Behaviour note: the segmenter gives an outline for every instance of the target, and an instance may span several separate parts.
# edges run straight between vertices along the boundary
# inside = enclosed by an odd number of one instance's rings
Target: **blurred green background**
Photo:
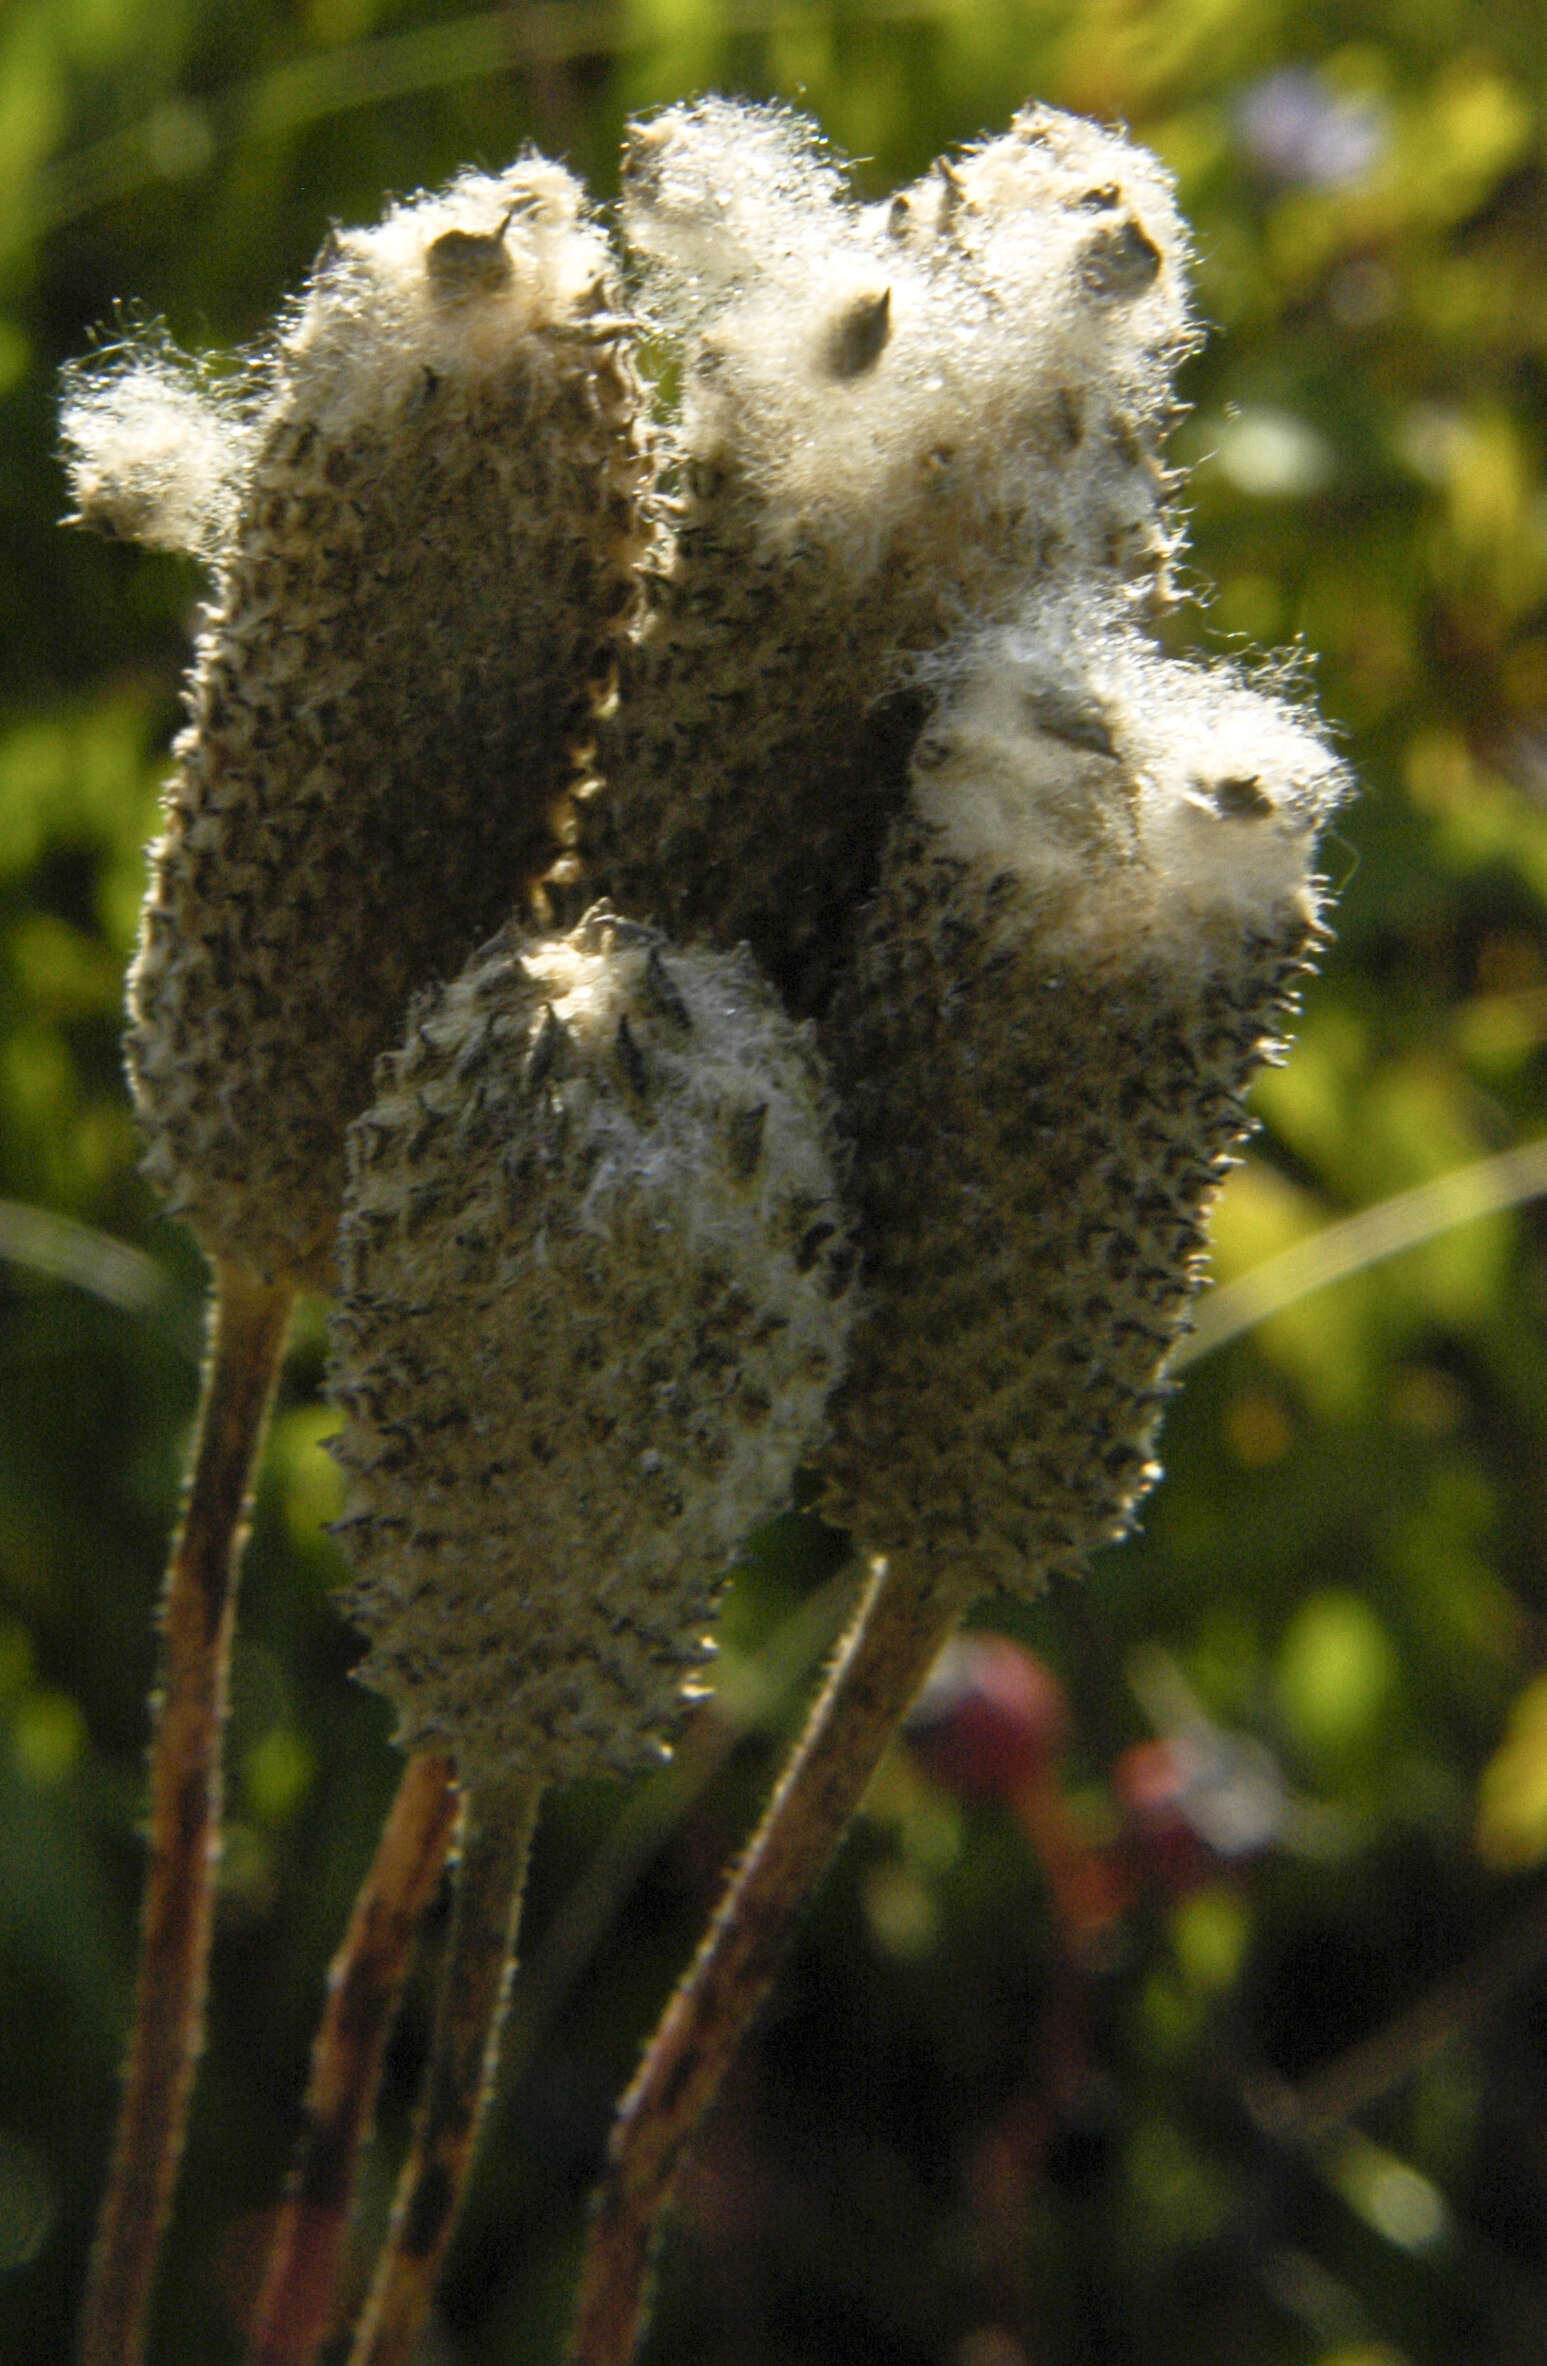
[[[1131,126],[1179,175],[1211,343],[1185,374],[1197,646],[1247,651],[1302,642],[1364,790],[1330,851],[1342,918],[1292,1061],[1259,1091],[1264,1131],[1219,1213],[1217,1269],[1227,1283],[1275,1257],[1284,1304],[1188,1371],[1143,1535],[1034,1611],[983,1610],[1057,1671],[1072,1725],[1036,1800],[966,1778],[939,1744],[898,1750],[815,1910],[692,2179],[649,2354],[663,2366],[1183,2366],[1536,2366],[1547,2350],[1547,1224],[1547,1067],[1547,132],[1540,0],[881,0],[850,6],[554,0],[467,15],[424,0],[13,0],[0,19],[0,1887],[0,2358],[64,2357],[107,2145],[130,1985],[153,1610],[196,1386],[201,1265],[141,1184],[117,1053],[120,990],[199,583],[190,567],[61,532],[55,372],[124,306],[194,347],[257,340],[334,220],[536,141],[611,194],[624,115],[709,86],[790,98],[817,115],[875,195],[1034,95]],[[721,1696],[659,1779],[579,1788],[551,1802],[537,1855],[510,2076],[455,2257],[437,2337],[443,2361],[553,2360],[608,2112],[769,1776],[853,1579],[839,1541],[793,1514],[763,1537],[728,1606]],[[243,1594],[213,2022],[156,2332],[165,2363],[231,2359],[289,2147],[324,1968],[396,1777],[383,1708],[348,1683],[355,1645],[333,1611],[321,1308],[308,1309],[286,1377]],[[424,1972],[394,2047],[370,2208],[382,2208],[426,2035]],[[1294,1249],[1364,1210],[1330,1285]],[[1108,1900],[1099,1932],[1071,1918],[1069,1862]]]

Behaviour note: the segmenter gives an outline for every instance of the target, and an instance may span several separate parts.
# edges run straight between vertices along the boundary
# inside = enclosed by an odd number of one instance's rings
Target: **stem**
[[[425,1752],[412,1757],[328,1976],[326,2006],[313,2048],[302,2143],[276,2230],[253,2325],[250,2366],[310,2366],[331,2326],[339,2265],[360,2153],[374,2110],[386,2041],[395,2017],[416,1933],[436,1891],[455,1827],[459,1803],[450,1760]]]
[[[245,1541],[252,1478],[282,1357],[293,1295],[217,1261],[199,1423],[182,1519],[172,1549],[163,1598],[160,1687],[150,1758],[150,1861],[143,1910],[135,2017],[112,2166],[93,2258],[81,2335],[81,2366],[135,2366],[142,2356],[152,2279],[181,2151],[196,2058],[201,2048],[221,1810],[220,1750],[239,1558]]]
[[[1254,2123],[1275,2140],[1314,2146],[1338,2132],[1352,2118],[1375,2103],[1540,1970],[1547,1957],[1547,1889],[1540,1889],[1460,1966],[1386,2024],[1295,2086],[1261,2071],[1247,2078],[1244,2099]]]
[[[971,1599],[960,1584],[924,1579],[903,1564],[878,1561],[801,1739],[688,1973],[653,2036],[614,2127],[586,2254],[570,2355],[572,2366],[628,2366],[644,2330],[653,2257],[689,2141],[712,2102],[774,1978],[793,1917],[838,1844],[935,1659]]]
[[[424,2107],[400,2181],[386,2243],[351,2353],[351,2366],[413,2366],[470,2168],[478,2133],[497,2079],[500,2035],[514,1961],[514,1942],[529,1851],[542,1785],[530,1781],[474,1788],[469,1792],[452,1922],[441,1980]]]

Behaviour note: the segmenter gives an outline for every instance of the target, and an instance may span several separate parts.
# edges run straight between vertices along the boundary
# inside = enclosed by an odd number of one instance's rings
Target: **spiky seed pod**
[[[708,1651],[704,1633],[737,1542],[780,1504],[816,1437],[846,1350],[850,1256],[835,1167],[832,1102],[808,1031],[789,1022],[746,955],[674,950],[648,930],[596,910],[567,936],[532,940],[508,927],[446,988],[417,1003],[405,1047],[381,1063],[377,1101],[352,1129],[330,1394],[347,1418],[335,1450],[349,1477],[343,1540],[358,1574],[348,1605],[372,1643],[361,1675],[396,1704],[404,1746],[453,1751],[471,1780],[630,1768],[657,1754]]]
[[[1183,234],[1160,166],[1115,136],[1044,110],[885,207],[860,207],[808,124],[775,111],[710,99],[635,129],[625,155],[624,229],[643,261],[648,300],[680,341],[683,395],[674,431],[679,494],[669,559],[646,581],[650,607],[601,744],[606,790],[586,812],[583,841],[594,889],[681,935],[749,942],[793,1009],[819,1011],[853,907],[870,887],[923,709],[914,666],[961,625],[1004,615],[1029,580],[1101,570],[1151,580],[1172,543],[1153,449],[1169,411],[1171,371],[1188,341]]]
[[[375,229],[331,237],[235,428],[234,478],[212,462],[219,420],[164,354],[77,378],[64,419],[83,516],[216,551],[215,599],[199,644],[130,992],[129,1068],[153,1177],[211,1250],[274,1280],[330,1287],[346,1123],[368,1103],[373,1060],[397,1035],[411,990],[458,968],[554,855],[554,835],[633,594],[643,461],[627,323],[618,317],[606,246],[567,173],[533,158],[498,176],[464,175],[443,193],[394,208]]]
[[[1228,675],[1161,657],[1112,613],[1084,600],[971,643],[950,698],[918,750],[911,798],[829,1030],[835,1069],[853,1121],[867,1311],[835,1409],[826,1507],[876,1549],[959,1572],[971,1588],[1035,1586],[1124,1529],[1153,1478],[1167,1362],[1201,1277],[1207,1209],[1249,1126],[1241,1097],[1255,1069],[1274,1056],[1321,929],[1313,840],[1342,787],[1340,769],[1314,728],[1281,701]]]

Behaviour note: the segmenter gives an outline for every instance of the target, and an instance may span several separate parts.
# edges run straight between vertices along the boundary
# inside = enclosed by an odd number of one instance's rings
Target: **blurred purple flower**
[[[1260,171],[1282,183],[1332,188],[1363,179],[1381,158],[1388,140],[1387,110],[1376,96],[1334,92],[1311,67],[1289,67],[1274,72],[1245,89],[1235,108],[1235,132],[1241,148]]]

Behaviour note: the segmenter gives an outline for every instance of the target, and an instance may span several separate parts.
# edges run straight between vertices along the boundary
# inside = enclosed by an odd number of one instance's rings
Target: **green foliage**
[[[1520,0],[642,0],[551,0],[459,18],[432,0],[15,0],[0,39],[0,1367],[0,2356],[63,2356],[103,2164],[129,1980],[152,1611],[192,1397],[198,1261],[149,1203],[117,1069],[119,986],[198,584],[190,569],[60,532],[54,371],[131,304],[192,345],[254,338],[335,218],[535,140],[608,190],[623,115],[710,85],[799,98],[883,189],[1035,95],[1128,124],[1177,170],[1213,340],[1187,374],[1195,570],[1216,589],[1179,635],[1246,654],[1303,644],[1366,792],[1347,818],[1340,931],[1291,1062],[1259,1095],[1265,1131],[1216,1228],[1225,1280],[1348,1214],[1547,1132],[1547,156],[1539,12]],[[1273,1846],[1175,1903],[1157,1855],[1099,1946],[1073,1949],[1022,1827],[1002,1807],[953,1798],[900,1752],[805,1929],[773,2014],[705,2149],[666,2276],[653,2356],[780,2366],[852,2355],[963,2366],[1224,2356],[1249,2366],[1437,2366],[1538,2356],[1547,2272],[1543,1954],[1547,1232],[1531,1203],[1453,1228],[1292,1305],[1188,1371],[1144,1535],[1013,1626],[1058,1668],[1076,1709],[1068,1807],[1092,1847],[1117,1833],[1119,1754],[1187,1700],[1276,1763],[1285,1799]],[[673,1769],[633,1789],[583,1784],[554,1802],[538,1852],[516,2066],[446,2293],[447,2358],[553,2357],[606,2115],[798,1713],[790,1684],[833,1628],[834,1542],[798,1515],[764,1534],[734,1592],[721,1695]],[[317,1452],[320,1316],[311,1313],[286,1382],[245,1586],[214,2028],[157,2331],[163,2360],[229,2358],[289,2143],[322,1973],[396,1776],[381,1709],[347,1683],[358,1647],[330,1608],[332,1469]],[[381,2142],[398,2146],[425,2030],[417,1991],[395,2051]],[[1315,2074],[1388,2025],[1397,2057],[1385,2083]],[[1514,1913],[1534,1918],[1505,1977],[1477,1957]],[[1434,2042],[1402,2041],[1404,2009],[1435,1993]]]

